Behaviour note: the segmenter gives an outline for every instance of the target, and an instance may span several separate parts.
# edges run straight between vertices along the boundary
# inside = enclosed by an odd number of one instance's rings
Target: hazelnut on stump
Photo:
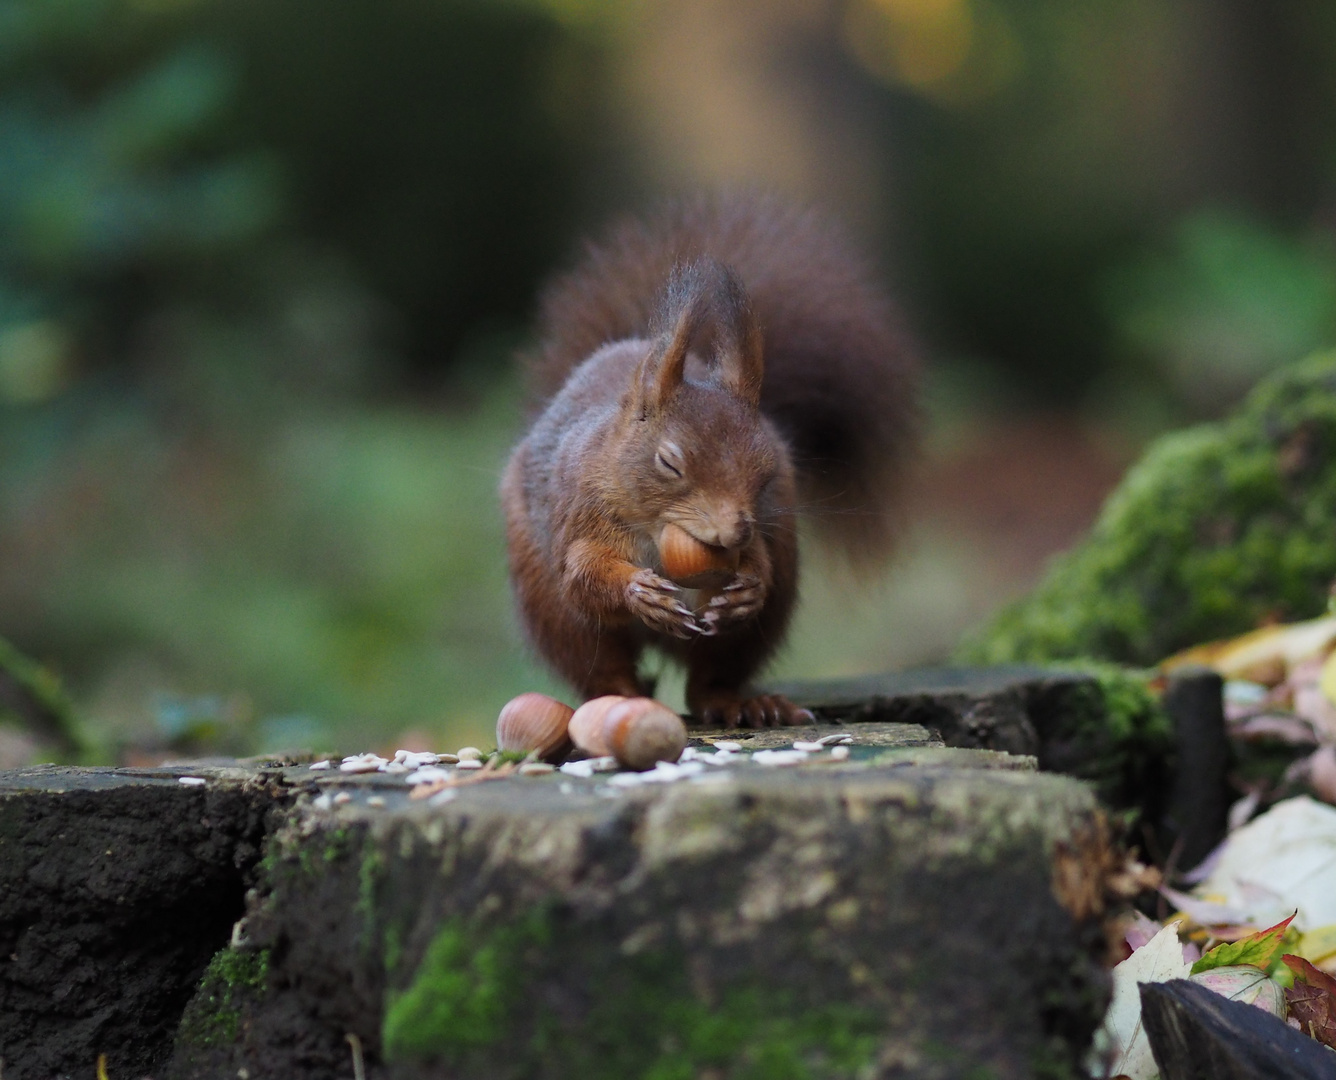
[[[686,745],[687,735],[684,723],[676,713],[651,698],[629,698],[612,695],[592,699],[578,708],[570,719],[569,734],[576,746],[593,756],[612,756],[624,767],[639,771],[651,770],[658,761],[677,762]]]

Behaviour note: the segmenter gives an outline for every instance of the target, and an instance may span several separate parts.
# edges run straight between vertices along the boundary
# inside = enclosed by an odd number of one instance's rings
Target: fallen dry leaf
[[[1124,1074],[1132,1080],[1151,1080],[1159,1074],[1147,1036],[1142,1027],[1139,983],[1165,981],[1189,977],[1191,966],[1184,958],[1175,923],[1171,923],[1113,969],[1113,997],[1101,1028],[1102,1041],[1108,1046],[1113,1064],[1107,1075]]]
[[[1268,925],[1298,909],[1295,927],[1301,931],[1336,923],[1336,809],[1305,796],[1284,800],[1228,836],[1212,872],[1191,893],[1196,902],[1214,902],[1232,913],[1247,912],[1247,918],[1221,920]]]
[[[1299,1022],[1301,1031],[1336,1050],[1336,979],[1318,969],[1301,957],[1287,955],[1282,959],[1294,974],[1295,982],[1285,993],[1291,1017]]]
[[[1223,943],[1206,952],[1192,967],[1192,974],[1196,975],[1217,968],[1246,965],[1268,973],[1279,960],[1279,955],[1285,933],[1296,915],[1292,914],[1281,922],[1236,941]]]
[[[1329,958],[1336,958],[1336,925],[1329,925],[1313,929],[1301,935],[1298,946],[1291,950],[1293,954],[1308,960],[1320,968],[1324,967],[1323,962]]]
[[[1195,646],[1163,661],[1159,668],[1166,672],[1187,664],[1203,664],[1213,668],[1226,678],[1246,680],[1273,687],[1285,679],[1291,667],[1306,659],[1327,651],[1336,641],[1336,615],[1321,618],[1292,624],[1267,626],[1235,638]]]
[[[1191,975],[1191,980],[1230,1000],[1252,1005],[1280,1019],[1285,1019],[1286,999],[1283,987],[1257,967],[1249,965],[1233,965],[1217,967]]]

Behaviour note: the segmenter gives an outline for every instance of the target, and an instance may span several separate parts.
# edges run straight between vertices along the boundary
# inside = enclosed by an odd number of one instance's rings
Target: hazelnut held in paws
[[[686,667],[688,708],[697,723],[753,726],[801,722],[807,715],[779,695],[748,695],[746,684],[782,644],[798,591],[797,513],[809,513],[817,535],[864,559],[885,554],[894,530],[899,480],[915,437],[914,366],[887,298],[835,228],[815,214],[764,198],[685,203],[655,218],[616,227],[545,293],[530,370],[543,407],[509,461],[502,486],[511,576],[524,628],[538,653],[586,699],[607,695],[639,697],[649,689],[637,674],[641,652],[651,645]]]

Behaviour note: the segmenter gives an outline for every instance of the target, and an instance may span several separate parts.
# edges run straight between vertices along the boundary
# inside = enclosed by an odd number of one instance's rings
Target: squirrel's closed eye
[[[673,446],[665,446],[659,448],[655,456],[655,463],[661,473],[672,478],[683,478],[683,462],[679,452]]]

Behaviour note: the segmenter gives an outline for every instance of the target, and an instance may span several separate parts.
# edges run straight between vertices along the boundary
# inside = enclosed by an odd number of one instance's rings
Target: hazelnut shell
[[[568,727],[569,735],[575,746],[594,757],[612,756],[612,750],[605,737],[603,723],[607,713],[614,706],[629,699],[623,696],[609,695],[587,700],[573,712]]]
[[[679,585],[690,588],[709,588],[723,586],[736,572],[739,553],[735,550],[704,544],[673,522],[663,526],[658,539],[659,556],[665,576]]]
[[[569,706],[545,695],[531,692],[519,695],[507,703],[500,712],[497,723],[497,746],[504,751],[531,752],[537,750],[542,760],[553,761],[564,757],[570,746],[568,726],[574,712]]]
[[[658,761],[677,762],[688,740],[684,723],[678,715],[658,702],[648,698],[632,698],[613,705],[603,718],[604,737],[612,754],[623,767],[640,771],[651,769]]]

